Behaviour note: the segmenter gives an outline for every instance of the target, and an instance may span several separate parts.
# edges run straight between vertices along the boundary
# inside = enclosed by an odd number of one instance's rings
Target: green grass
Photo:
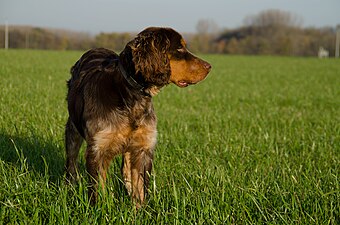
[[[11,50],[0,52],[0,224],[209,224],[338,224],[340,220],[340,168],[340,61],[333,59],[234,56],[212,55],[202,56],[213,64],[213,70],[205,81],[197,85],[183,89],[172,86],[166,87],[154,100],[158,121],[159,134],[149,198],[146,206],[137,212],[121,184],[120,157],[113,162],[109,173],[106,194],[100,193],[100,203],[94,207],[89,206],[86,191],[86,170],[81,166],[82,177],[79,184],[72,187],[64,184],[64,153],[63,132],[67,116],[66,105],[66,81],[69,77],[69,69],[82,53],[78,52],[68,52]],[[84,165],[84,156],[79,160]]]

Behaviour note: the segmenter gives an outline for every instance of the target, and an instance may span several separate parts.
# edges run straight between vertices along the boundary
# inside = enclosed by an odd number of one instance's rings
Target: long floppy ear
[[[135,38],[131,47],[133,57],[133,61],[135,65],[135,69],[137,73],[141,73],[144,78],[145,82],[154,85],[159,86],[163,86],[169,83],[170,75],[170,63],[167,54],[167,52],[170,46],[170,42],[166,35],[161,33],[151,32],[147,32],[145,33],[141,33]]]

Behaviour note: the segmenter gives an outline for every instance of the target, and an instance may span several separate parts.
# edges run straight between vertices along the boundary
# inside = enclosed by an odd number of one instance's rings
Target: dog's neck
[[[136,90],[138,90],[144,95],[150,97],[154,96],[159,93],[160,89],[160,88],[153,85],[151,86],[146,83],[143,76],[140,72],[136,73],[135,66],[132,60],[132,55],[131,51],[127,51],[127,49],[125,49],[119,56],[118,65],[119,63],[119,69],[121,72],[126,81],[128,82],[130,86]]]
[[[128,74],[128,73],[124,68],[121,62],[119,60],[118,65],[119,69],[121,73],[125,79],[129,84],[129,85],[138,90],[141,92],[144,92],[145,86],[137,82],[131,75],[132,74]]]

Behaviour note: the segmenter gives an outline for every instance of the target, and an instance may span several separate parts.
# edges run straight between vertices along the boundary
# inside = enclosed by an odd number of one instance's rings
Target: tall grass
[[[166,87],[154,100],[158,121],[159,136],[148,202],[141,210],[136,211],[121,182],[119,157],[112,164],[105,193],[101,192],[99,204],[93,208],[89,206],[86,192],[87,178],[84,166],[80,168],[82,177],[78,185],[69,186],[64,183],[64,154],[63,131],[67,116],[65,96],[69,69],[80,56],[82,52],[67,52],[11,50],[0,52],[0,224],[7,224],[159,224],[337,224],[340,220],[339,167],[340,155],[340,64],[338,60],[330,59],[232,56],[212,55],[201,56],[213,64],[213,70],[206,80],[199,84],[183,89],[172,86]],[[84,165],[83,155],[79,161]]]

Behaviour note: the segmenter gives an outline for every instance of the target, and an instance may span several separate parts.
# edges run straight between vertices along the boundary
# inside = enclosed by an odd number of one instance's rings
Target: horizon
[[[219,30],[232,29],[243,26],[245,18],[250,15],[255,15],[265,10],[271,9],[275,9],[291,13],[302,19],[302,27],[313,27],[317,28],[328,27],[336,27],[340,22],[340,15],[337,11],[340,7],[340,1],[334,0],[321,1],[317,0],[301,0],[298,2],[291,0],[278,0],[274,2],[267,0],[245,0],[241,1],[233,0],[226,1],[216,0],[209,2],[200,2],[192,0],[183,1],[175,0],[171,2],[159,2],[155,0],[150,0],[143,2],[139,2],[135,0],[121,1],[100,0],[96,2],[89,1],[73,0],[71,3],[66,0],[55,1],[33,0],[30,3],[23,0],[3,0],[0,4],[0,24],[5,25],[6,21],[9,25],[28,26],[52,29],[56,29],[87,33],[93,35],[103,32],[107,33],[110,32],[138,32],[149,26],[171,27],[182,33],[197,33],[197,23],[201,20],[209,20],[216,24]]]
[[[54,32],[62,32],[73,33],[77,34],[77,33],[85,35],[93,36],[93,37],[100,34],[101,33],[129,33],[131,34],[136,33],[136,34],[143,30],[144,28],[141,30],[137,31],[100,31],[96,33],[94,33],[87,31],[76,30],[71,28],[55,27],[49,27],[39,26],[20,24],[8,24],[8,28],[9,30],[18,28],[25,29],[31,29],[38,28]],[[302,29],[307,29],[311,28],[314,29],[321,29],[328,28],[336,30],[339,25],[340,27],[340,24],[336,24],[338,25],[332,26],[327,25],[319,27],[315,26],[303,26],[299,27]],[[228,28],[219,28],[218,33],[221,33],[225,32],[229,30],[236,30],[243,27],[245,27],[248,25],[242,25],[238,27]],[[195,30],[191,32],[184,31],[179,33],[190,35],[193,35],[199,33]],[[0,28],[6,26],[6,24],[1,24],[0,22]]]

